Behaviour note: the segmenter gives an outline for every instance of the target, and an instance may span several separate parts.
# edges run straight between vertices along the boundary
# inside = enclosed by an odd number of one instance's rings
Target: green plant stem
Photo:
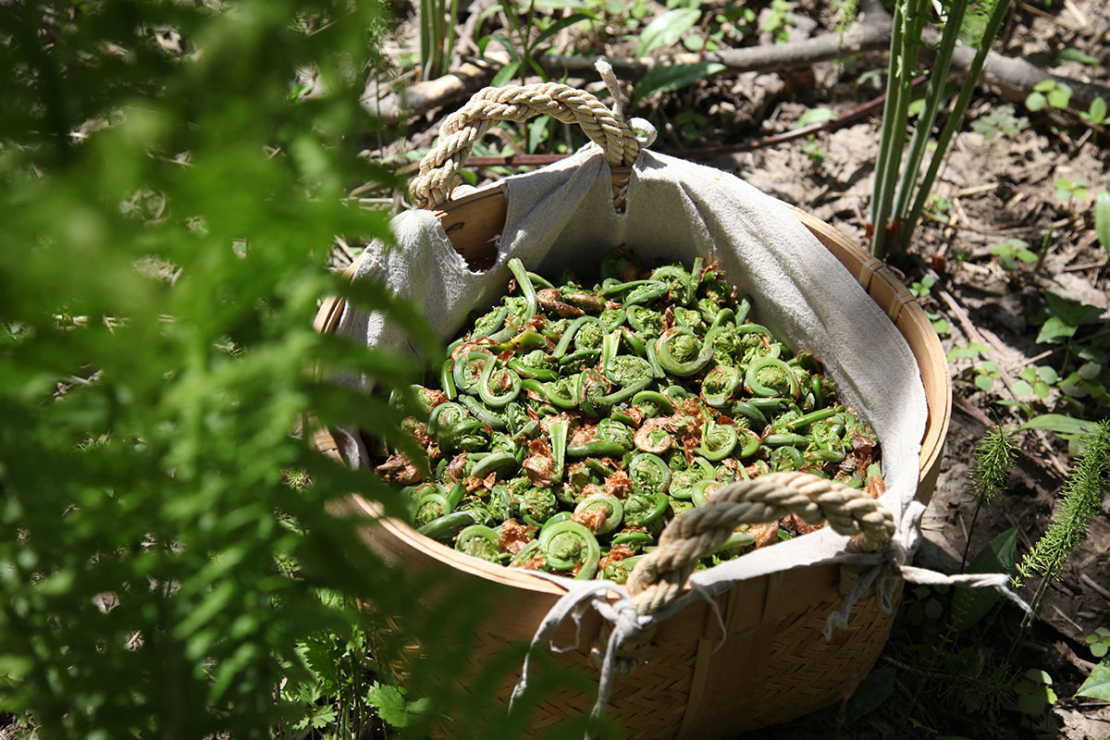
[[[1005,17],[1009,4],[1009,0],[997,0],[972,62],[968,70],[955,106],[938,138],[935,150],[928,169],[921,183],[908,218],[901,225],[898,235],[898,242],[903,245],[908,243],[924,209],[925,202],[931,192],[947,149],[966,112],[972,94],[994,39]]]
[[[1051,240],[1054,233],[1054,228],[1050,228],[1042,240],[1042,244],[1038,254],[1038,258],[1033,270],[1034,274],[1039,274],[1041,270],[1049,248],[1051,244]]]
[[[906,1],[895,3],[889,59],[887,83],[887,93],[884,105],[879,150],[876,162],[871,208],[871,221],[874,231],[872,238],[872,253],[877,256],[883,254],[884,249],[879,209],[884,197],[884,189],[887,184],[884,174],[887,169],[887,163],[893,155],[893,132],[900,88],[895,83],[898,72],[898,61],[903,29],[902,19]]]
[[[874,230],[872,251],[875,256],[882,257],[886,254],[887,228],[894,197],[895,185],[901,167],[908,119],[908,111],[912,95],[912,84],[925,16],[924,9],[924,0],[905,0],[901,10],[901,17],[896,19],[896,29],[901,26],[900,43],[897,52],[897,60],[892,66],[897,71],[897,82],[888,79],[888,88],[897,91],[892,126],[889,132],[884,128],[884,134],[889,133],[890,139],[886,146],[887,153],[883,169],[878,171],[877,177],[881,178],[881,190],[879,194],[877,215],[873,220]]]
[[[928,141],[932,133],[936,118],[943,99],[952,57],[969,0],[953,0],[936,57],[936,64],[930,72],[930,77],[925,93],[924,104],[918,118],[907,157],[892,214],[892,219],[896,225],[904,222],[917,180]]]
[[[424,80],[431,79],[432,62],[431,58],[432,52],[432,27],[434,12],[434,0],[420,0],[419,14],[421,61],[421,70]]]
[[[966,567],[974,530],[976,522],[982,507],[982,499],[977,500],[972,519],[968,528],[967,539],[963,553],[959,573],[964,573]]]
[[[1041,602],[1062,561],[1062,553],[1053,560],[1049,568],[1045,570],[1043,578],[1030,602],[1030,611],[1025,613],[1007,655],[1008,661],[1017,648],[1022,643],[1025,634],[1035,617]]]

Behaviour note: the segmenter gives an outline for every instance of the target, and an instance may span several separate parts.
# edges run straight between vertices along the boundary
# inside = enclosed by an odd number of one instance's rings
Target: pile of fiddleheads
[[[630,254],[617,250],[600,260],[600,284],[586,289],[567,275],[555,285],[510,259],[510,293],[451,345],[436,382],[415,389],[423,408],[406,422],[431,461],[432,480],[421,480],[417,467],[397,453],[377,469],[403,486],[418,530],[476,557],[514,567],[542,569],[584,579],[597,576],[623,582],[640,555],[651,548],[666,522],[687,508],[704,505],[723,484],[773,471],[803,470],[880,492],[875,436],[837,397],[832,383],[809,352],[792,352],[764,327],[748,320],[751,303],[737,295],[719,271],[696,260],[691,270],[674,263],[643,272]],[[775,523],[741,527],[719,551],[706,559],[706,565],[813,529],[791,516]]]

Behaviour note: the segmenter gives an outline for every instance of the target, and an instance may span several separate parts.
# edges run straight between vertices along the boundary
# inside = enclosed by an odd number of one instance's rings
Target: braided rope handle
[[[413,178],[410,189],[419,208],[429,209],[437,207],[447,201],[458,172],[463,166],[475,141],[481,138],[492,124],[504,121],[522,122],[536,116],[546,114],[564,123],[577,123],[592,141],[602,147],[611,166],[630,165],[635,161],[640,147],[630,126],[592,94],[560,83],[544,83],[483,89],[476,93],[466,105],[445,119],[441,126],[439,144],[422,159],[417,176]]]
[[[724,543],[739,524],[771,522],[792,513],[811,526],[826,520],[836,532],[856,537],[853,544],[864,552],[878,552],[888,547],[895,530],[894,516],[882,505],[865,492],[832,480],[801,472],[785,472],[765,475],[753,480],[733,483],[719,489],[707,505],[686,511],[670,522],[660,537],[658,549],[644,557],[630,574],[626,586],[640,614],[648,614],[661,610],[677,598],[699,559]]]

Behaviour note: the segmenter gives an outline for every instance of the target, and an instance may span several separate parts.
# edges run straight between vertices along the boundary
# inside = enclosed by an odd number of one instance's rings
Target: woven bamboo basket
[[[847,698],[870,670],[888,637],[894,615],[881,612],[873,595],[855,604],[848,625],[826,640],[823,633],[828,616],[840,606],[844,585],[840,565],[805,566],[744,581],[713,597],[727,631],[723,645],[717,616],[707,602],[698,599],[658,625],[651,636],[646,661],[631,675],[615,681],[607,711],[629,738],[732,738],[739,733],[790,720]],[[574,106],[583,94],[566,87],[575,96],[569,106],[555,94],[565,87],[548,85],[538,105],[534,86],[480,92],[497,105],[479,105],[462,119],[479,120],[472,129],[446,121],[440,139],[466,138],[459,151],[429,155],[427,170],[435,171],[440,195],[417,199],[434,210],[456,250],[474,270],[487,269],[496,259],[495,237],[503,230],[507,201],[501,189],[483,190],[434,209],[446,196],[455,170],[462,166],[471,143],[493,120],[522,120],[542,112],[578,124],[608,153],[616,189],[625,182],[636,150],[613,153],[614,134],[609,129],[624,123],[605,117],[606,108]],[[566,591],[554,583],[471,557],[421,535],[400,520],[379,519],[366,528],[364,539],[384,561],[402,566],[416,577],[434,573],[455,585],[486,592],[491,600],[489,614],[474,635],[473,665],[477,668],[511,645],[530,642],[541,620]],[[931,323],[897,275],[834,228],[794,207],[793,213],[856,279],[906,339],[916,359],[927,399],[928,419],[922,441],[917,499],[927,504],[937,480],[951,412],[951,385],[945,355]],[[569,717],[589,713],[595,697],[567,688],[544,697],[531,716],[530,727],[539,735]],[[560,654],[558,660],[596,676],[588,651],[603,628],[600,617],[590,609],[578,627],[580,649]],[[334,331],[344,308],[342,300],[327,299],[316,318],[317,331]],[[345,505],[351,514],[378,517],[379,507],[356,494]],[[329,430],[318,430],[313,443],[326,454],[340,458],[339,447]],[[567,646],[575,639],[575,624],[563,624],[555,634],[554,643]],[[394,666],[403,675],[408,661],[419,660],[418,647]],[[599,114],[603,121],[592,129],[581,118]],[[506,700],[516,675],[507,677],[502,698]],[[474,100],[453,119],[476,107]]]

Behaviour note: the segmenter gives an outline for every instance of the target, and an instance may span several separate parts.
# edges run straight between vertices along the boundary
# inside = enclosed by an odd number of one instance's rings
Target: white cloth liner
[[[610,170],[600,149],[592,144],[560,163],[489,186],[506,192],[507,216],[495,265],[487,272],[473,273],[449,242],[437,218],[429,211],[408,211],[393,219],[396,247],[373,243],[359,266],[356,277],[384,280],[393,291],[417,304],[445,342],[453,338],[474,310],[485,310],[500,300],[510,276],[506,262],[514,256],[538,274],[557,275],[566,267],[589,277],[602,253],[621,244],[630,246],[645,265],[678,260],[689,265],[696,256],[719,264],[728,279],[753,301],[753,317],[795,350],[806,349],[817,356],[836,383],[840,397],[870,423],[880,439],[886,492],[881,499],[900,524],[890,550],[868,555],[846,553],[847,538],[828,528],[748,554],[691,577],[698,590],[653,619],[662,619],[701,595],[716,593],[741,580],[811,564],[848,561],[873,564],[840,612],[830,617],[829,628],[845,623],[850,607],[872,582],[887,609],[899,574],[916,581],[924,574],[904,566],[919,542],[922,505],[914,501],[919,472],[919,452],[927,415],[926,399],[912,351],[893,323],[827,249],[780,203],[730,174],[643,149],[633,168],[623,215],[614,209]],[[621,638],[644,624],[621,587],[549,576],[569,591],[538,628],[535,647],[565,618],[588,602],[614,624],[595,713],[604,709],[611,684],[609,661]],[[408,343],[401,331],[378,316],[346,310],[338,331],[366,344],[402,347]],[[1004,577],[956,579],[929,572],[927,583],[961,582],[1005,588]],[[621,596],[615,605],[605,600],[606,589]],[[515,697],[528,681],[527,664]]]

